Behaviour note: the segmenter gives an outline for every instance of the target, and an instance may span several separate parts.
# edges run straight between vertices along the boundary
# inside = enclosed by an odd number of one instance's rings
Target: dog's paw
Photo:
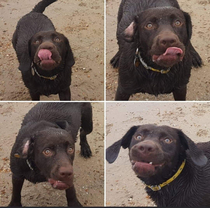
[[[22,204],[19,202],[12,202],[12,200],[8,206],[9,207],[22,207]]]
[[[81,146],[81,152],[80,153],[83,157],[88,158],[92,156],[92,152],[88,143],[83,143]]]

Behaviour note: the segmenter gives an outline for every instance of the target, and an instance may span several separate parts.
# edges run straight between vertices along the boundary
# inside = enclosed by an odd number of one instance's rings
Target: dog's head
[[[123,36],[125,40],[130,42],[134,41],[144,57],[148,62],[154,63],[162,67],[171,67],[177,63],[183,60],[185,53],[186,46],[191,38],[192,32],[192,26],[190,16],[186,13],[176,8],[172,7],[158,7],[156,8],[151,8],[142,12],[134,18],[133,22],[127,27],[123,33]]]
[[[49,71],[54,69],[63,65],[64,66],[68,68],[72,67],[75,63],[72,51],[67,38],[62,34],[55,31],[42,31],[38,33],[37,33],[29,40],[28,45],[28,56],[30,57],[24,57],[20,62],[20,64],[19,69],[24,72],[24,71],[29,69],[31,67],[31,63],[34,63],[34,65],[42,70]]]
[[[141,178],[148,178],[157,175],[171,174],[167,171],[172,171],[179,163],[184,161],[180,161],[179,162],[180,158],[185,159],[187,154],[189,156],[194,164],[201,167],[207,164],[207,158],[191,139],[188,138],[181,130],[165,126],[145,125],[140,126],[134,126],[130,128],[123,138],[116,142],[106,150],[106,158],[109,163],[113,163],[116,159],[119,153],[121,147],[129,149],[129,156],[134,172]]]
[[[42,175],[46,178],[53,187],[54,188],[62,190],[73,186],[73,163],[75,152],[75,138],[73,138],[70,132],[69,124],[65,121],[60,121],[55,124],[52,124],[48,122],[42,121],[34,125],[34,130],[30,137],[23,138],[21,139],[22,143],[20,144],[18,148],[15,148],[15,152],[19,157],[23,159],[27,159],[32,167],[38,169]]]

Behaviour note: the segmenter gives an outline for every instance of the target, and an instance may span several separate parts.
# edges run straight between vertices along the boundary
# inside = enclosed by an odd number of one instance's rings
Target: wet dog
[[[158,206],[164,207],[168,206],[173,207],[182,207],[191,206],[195,207],[210,206],[210,200],[209,196],[210,188],[210,172],[209,174],[210,166],[209,160],[210,156],[210,142],[200,143],[196,144],[180,130],[166,126],[158,126],[149,124],[147,125],[135,126],[131,127],[123,137],[112,145],[106,149],[106,158],[109,163],[113,163],[116,159],[119,153],[121,147],[129,149],[129,156],[132,167],[138,178],[140,178],[145,184],[147,193]]]
[[[143,1],[139,0],[122,0],[118,14],[117,37],[119,48],[119,50],[116,55],[112,58],[111,62],[112,66],[119,69],[118,87],[115,98],[117,100],[129,100],[131,95],[139,92],[152,94],[154,95],[170,93],[172,92],[175,100],[186,100],[187,84],[189,80],[192,66],[199,67],[202,65],[202,61],[199,55],[192,46],[190,41],[192,33],[192,26],[191,19],[188,13],[182,11],[179,6],[177,1],[171,0],[162,0],[158,1],[154,0],[147,0]]]
[[[73,181],[73,162],[75,154],[75,144],[78,131],[80,127],[80,135],[81,155],[86,158],[90,157],[92,153],[86,137],[92,130],[92,108],[90,103],[39,103],[28,112],[23,120],[21,128],[18,134],[14,145],[11,152],[10,161],[10,165],[12,173],[13,192],[11,201],[9,206],[21,206],[21,190],[25,179],[35,183],[47,181],[51,184],[53,188],[61,190],[66,190],[66,195],[68,206],[81,206],[80,202],[77,199]]]
[[[29,90],[32,100],[39,100],[41,95],[59,94],[60,100],[70,100],[71,98],[70,88],[69,87],[71,83],[71,68],[75,63],[72,51],[68,39],[63,34],[56,32],[53,23],[43,14],[43,12],[47,6],[56,1],[57,0],[43,0],[36,5],[32,11],[21,18],[18,23],[12,39],[13,46],[16,52],[19,63],[19,68],[22,74],[22,77],[25,85]]]

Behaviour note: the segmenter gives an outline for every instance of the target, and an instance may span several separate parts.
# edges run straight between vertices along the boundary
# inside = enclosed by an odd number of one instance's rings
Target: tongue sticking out
[[[170,56],[168,55],[175,56],[181,56],[179,57],[184,58],[182,56],[183,52],[182,49],[175,47],[171,47],[167,48],[167,49],[163,55],[164,56]]]
[[[46,49],[40,49],[38,53],[38,57],[39,57],[41,61],[44,60],[51,60],[52,53],[50,53],[52,52]]]
[[[183,57],[184,57],[184,53],[183,50],[177,47],[170,47],[166,49],[165,53],[164,53],[161,55],[154,55],[152,56],[153,62],[157,63],[158,65],[166,67],[170,67],[177,63],[177,62],[182,61]]]

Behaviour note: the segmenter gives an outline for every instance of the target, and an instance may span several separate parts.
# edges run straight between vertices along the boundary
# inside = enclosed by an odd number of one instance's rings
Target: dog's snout
[[[54,46],[55,47],[53,43],[49,42],[45,42],[40,45],[40,49],[44,49],[53,50]]]
[[[165,34],[167,35],[162,35],[159,39],[159,45],[163,46],[164,47],[168,47],[173,46],[177,44],[177,37],[173,34],[168,35],[170,34]]]
[[[152,144],[140,144],[138,147],[139,151],[144,154],[148,154],[154,151],[155,149],[154,145]]]
[[[67,178],[72,176],[73,175],[73,171],[72,168],[66,167],[60,167],[59,170],[59,176],[62,178]]]

